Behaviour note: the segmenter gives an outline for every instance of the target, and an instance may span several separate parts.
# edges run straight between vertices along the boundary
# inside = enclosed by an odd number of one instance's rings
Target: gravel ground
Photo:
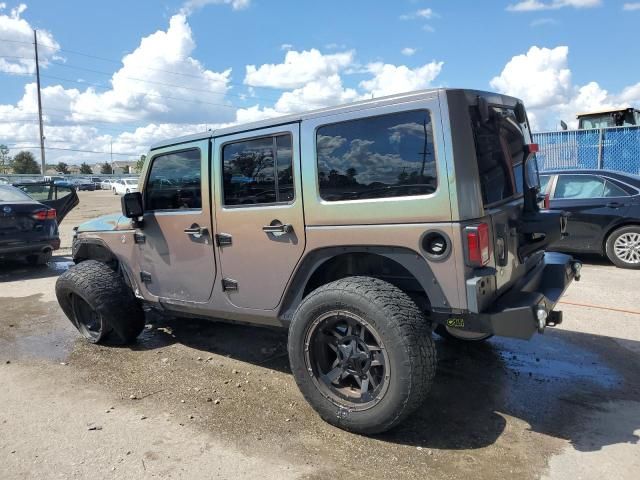
[[[453,348],[438,341],[438,370],[434,388],[422,408],[402,426],[384,435],[369,438],[342,432],[322,422],[302,398],[288,370],[285,332],[192,319],[148,318],[148,326],[136,346],[121,348],[90,345],[83,341],[59,309],[52,289],[57,276],[68,266],[71,228],[82,220],[119,210],[119,199],[108,192],[80,192],[81,205],[67,216],[62,227],[63,248],[47,268],[30,268],[21,264],[0,265],[0,438],[1,478],[339,478],[527,478],[636,479],[640,473],[640,308],[635,297],[640,273],[617,269],[599,259],[586,259],[582,282],[572,285],[564,299],[565,320],[561,328],[552,329],[528,342],[498,338],[476,348]]]

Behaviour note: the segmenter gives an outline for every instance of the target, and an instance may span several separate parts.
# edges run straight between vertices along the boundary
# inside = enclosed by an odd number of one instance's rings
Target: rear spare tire
[[[143,329],[145,324],[143,310],[120,274],[105,264],[94,260],[87,260],[72,267],[60,276],[56,283],[56,295],[61,308],[72,323],[90,343],[103,343],[109,340],[125,344],[133,342]]]
[[[397,425],[423,403],[433,379],[436,366],[436,353],[428,322],[414,302],[401,290],[385,281],[368,277],[348,277],[322,286],[308,295],[297,308],[289,331],[288,350],[293,375],[305,398],[324,420],[342,429],[363,434],[381,433]]]

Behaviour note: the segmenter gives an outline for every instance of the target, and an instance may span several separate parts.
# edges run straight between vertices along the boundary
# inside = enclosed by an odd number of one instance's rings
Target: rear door
[[[555,187],[550,198],[550,209],[563,210],[570,213],[567,225],[568,236],[559,243],[556,248],[569,251],[601,253],[606,233],[626,216],[629,210],[631,197],[625,190],[612,181],[598,175],[584,174],[559,174],[555,183]]]
[[[230,302],[237,307],[264,310],[274,309],[278,304],[288,281],[305,248],[305,234],[300,179],[299,124],[295,123],[278,127],[217,138],[214,142],[213,166],[218,183],[215,188],[216,219],[218,235],[218,246],[221,263],[223,287]]]
[[[25,192],[35,200],[52,208],[56,208],[56,218],[59,225],[69,212],[79,204],[79,198],[75,189],[71,186],[56,185],[52,182],[39,182],[35,183],[22,183],[13,185]]]

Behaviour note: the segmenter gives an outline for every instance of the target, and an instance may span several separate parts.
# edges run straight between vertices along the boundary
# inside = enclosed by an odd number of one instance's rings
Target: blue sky
[[[571,121],[578,110],[630,103],[640,106],[640,40],[637,26],[640,20],[640,2],[603,0],[447,1],[443,0],[345,1],[318,2],[247,0],[118,1],[105,2],[32,0],[22,7],[19,3],[2,0],[0,12],[0,143],[10,143],[12,150],[38,144],[31,59],[30,52],[28,29],[37,27],[40,33],[45,132],[52,160],[102,162],[102,155],[53,149],[62,148],[100,152],[108,151],[112,142],[123,160],[143,152],[153,140],[222,124],[244,121],[412,89],[444,85],[503,91],[524,98],[538,130],[555,128],[560,118]],[[123,56],[135,52],[123,67]]]

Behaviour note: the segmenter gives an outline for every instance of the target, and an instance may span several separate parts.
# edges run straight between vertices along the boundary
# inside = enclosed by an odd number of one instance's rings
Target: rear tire
[[[50,250],[43,253],[30,255],[26,257],[27,263],[32,266],[43,266],[47,264],[51,260],[52,256],[52,251]]]
[[[102,343],[113,340],[123,344],[132,343],[144,328],[145,319],[143,310],[120,274],[111,269],[108,265],[94,260],[87,260],[72,267],[60,276],[56,283],[56,295],[61,308],[72,323],[90,343]]]
[[[620,228],[612,232],[608,237],[605,246],[605,251],[606,255],[613,264],[620,268],[635,269],[640,269],[640,226],[633,225]]]
[[[310,293],[297,308],[289,331],[288,350],[293,375],[304,397],[325,421],[342,429],[366,435],[381,433],[399,424],[423,403],[431,385],[436,369],[436,352],[427,320],[413,301],[401,290],[385,281],[368,277],[348,277],[327,284]]]

